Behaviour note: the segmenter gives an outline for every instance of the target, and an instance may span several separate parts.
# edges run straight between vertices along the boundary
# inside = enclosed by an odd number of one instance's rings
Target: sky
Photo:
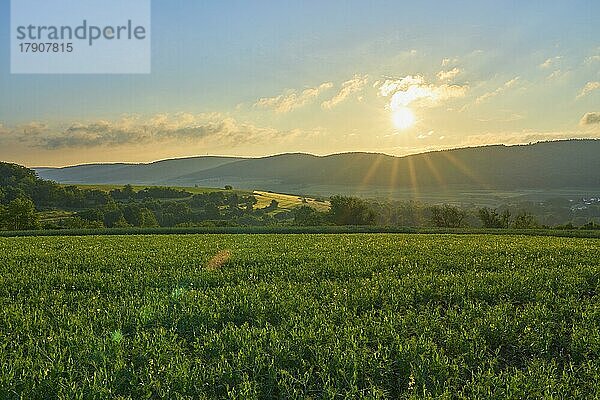
[[[169,158],[203,155],[260,156],[293,152],[320,154],[360,151],[402,155],[440,149],[491,144],[517,144],[569,138],[600,138],[600,2],[596,0],[460,1],[358,1],[275,0],[233,1],[153,0],[152,5],[151,74],[10,74],[10,0],[0,1],[0,160],[31,166],[58,166],[99,162],[144,162]]]

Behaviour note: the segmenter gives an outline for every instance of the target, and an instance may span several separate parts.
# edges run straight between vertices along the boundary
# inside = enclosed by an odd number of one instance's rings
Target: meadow
[[[600,398],[600,243],[599,239],[512,235],[396,234],[247,234],[13,237],[0,239],[0,399],[4,399],[277,398],[469,398]]]

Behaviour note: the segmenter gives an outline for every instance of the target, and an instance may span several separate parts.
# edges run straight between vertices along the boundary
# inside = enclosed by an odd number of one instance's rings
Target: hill
[[[131,165],[123,164],[85,165],[62,168],[40,168],[36,171],[43,178],[65,183],[96,183],[165,184],[183,186],[209,186],[218,187],[228,183],[240,188],[303,192],[308,188],[332,187],[331,192],[339,192],[340,187],[356,190],[371,188],[406,189],[440,189],[452,187],[493,190],[582,188],[595,190],[600,189],[600,140],[565,140],[515,146],[495,145],[430,152],[402,157],[370,153],[348,153],[320,156],[298,153],[256,158],[198,157]]]
[[[163,160],[145,164],[129,164],[125,163],[105,164],[91,164],[71,166],[62,168],[34,168],[41,178],[52,180],[62,183],[122,184],[133,183],[143,185],[155,185],[168,184],[182,175],[194,173],[236,161],[242,160],[242,158],[228,157],[203,156],[187,158]]]

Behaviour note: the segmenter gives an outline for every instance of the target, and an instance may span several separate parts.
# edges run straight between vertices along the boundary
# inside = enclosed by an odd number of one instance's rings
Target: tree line
[[[569,219],[567,223],[550,225],[539,220],[540,215],[548,216],[548,212],[557,213],[566,208],[564,202],[554,201],[544,208],[545,214],[530,212],[539,210],[539,204],[531,208],[515,208],[465,207],[449,204],[428,205],[415,201],[371,200],[348,196],[332,196],[329,200],[330,206],[327,211],[320,211],[304,203],[292,210],[281,209],[276,199],[264,207],[257,208],[257,198],[250,193],[235,191],[230,185],[224,189],[196,194],[178,188],[158,187],[135,189],[131,184],[108,191],[96,189],[82,189],[75,186],[65,186],[38,178],[33,170],[14,164],[0,163],[0,230],[113,228],[138,227],[248,226],[317,226],[334,225],[424,227],[456,228],[479,227],[498,229],[531,229],[545,227],[572,229],[576,227]],[[588,229],[597,229],[600,218],[600,203],[584,209],[586,218],[579,226]],[[41,220],[40,213],[59,213],[56,218]]]
[[[507,209],[500,210],[488,207],[464,207],[448,204],[429,205],[414,201],[376,201],[346,196],[334,196],[330,198],[331,208],[326,212],[321,212],[305,205],[294,210],[294,224],[302,226],[335,225],[365,225],[419,227],[461,228],[478,227],[498,229],[528,229],[547,228],[570,229],[577,228],[571,223],[551,226],[541,223],[534,214],[524,209],[517,209],[514,213]],[[582,229],[599,229],[600,225],[593,219],[581,225]]]

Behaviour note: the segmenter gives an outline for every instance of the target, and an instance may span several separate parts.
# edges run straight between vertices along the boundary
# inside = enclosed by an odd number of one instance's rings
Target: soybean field
[[[509,235],[397,234],[193,234],[185,235],[75,236],[0,238],[0,399],[172,399],[369,398],[374,399],[575,398],[600,398],[600,239]]]

